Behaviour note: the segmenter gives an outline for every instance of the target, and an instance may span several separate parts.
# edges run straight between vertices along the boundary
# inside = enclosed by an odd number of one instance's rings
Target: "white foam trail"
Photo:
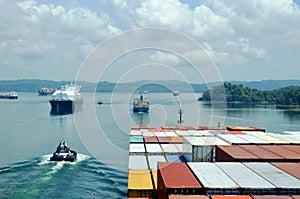
[[[55,173],[64,167],[62,166],[67,162],[64,161],[60,161],[62,162],[56,162],[56,165],[52,166],[50,171],[45,174],[47,175],[51,175]]]
[[[82,154],[79,154],[78,152],[77,156],[77,160],[74,162],[80,162],[86,160],[90,158],[90,156]]]
[[[72,162],[64,161],[56,162],[56,165],[51,168],[51,171],[47,172],[46,175],[52,175],[61,169],[62,169],[65,164],[72,164],[70,165],[77,164],[79,162],[83,161],[89,158],[89,156],[82,154],[77,154],[77,158],[76,161]],[[51,155],[50,154],[49,161],[50,162],[51,162],[50,159]]]
[[[78,152],[76,161],[72,162],[65,161],[61,161],[63,162],[71,164],[76,164],[76,162],[80,162],[86,160],[90,158],[90,156],[83,154],[79,154]],[[40,157],[40,160],[38,164],[39,165],[49,164],[50,163],[55,161],[50,161],[50,159],[52,155],[53,154],[46,154],[48,155],[44,155]]]
[[[50,156],[51,158],[52,154],[46,154],[48,155],[44,155],[40,157],[40,162],[37,164],[40,165],[48,164],[52,161],[50,161]]]

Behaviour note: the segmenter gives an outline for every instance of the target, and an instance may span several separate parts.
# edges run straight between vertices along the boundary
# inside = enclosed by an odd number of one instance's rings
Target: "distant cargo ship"
[[[149,104],[148,100],[143,97],[143,95],[140,95],[140,97],[135,99],[133,103],[133,112],[148,112],[149,110]]]
[[[49,88],[42,88],[38,90],[38,95],[43,96],[52,95],[56,90],[57,89]]]
[[[18,94],[17,93],[13,91],[14,92],[10,92],[6,94],[0,94],[0,99],[18,99]]]
[[[49,101],[51,105],[51,113],[54,114],[66,114],[73,113],[74,110],[76,105],[81,105],[83,101],[83,99],[79,92],[81,87],[73,84],[67,84],[69,85],[62,86],[61,89],[55,91],[52,95],[52,99],[50,100]]]

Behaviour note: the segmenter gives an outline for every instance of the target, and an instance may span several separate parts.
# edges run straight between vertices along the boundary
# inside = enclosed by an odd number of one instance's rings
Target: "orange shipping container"
[[[183,138],[179,136],[169,136],[169,137],[171,141],[171,143],[182,143],[183,142]]]

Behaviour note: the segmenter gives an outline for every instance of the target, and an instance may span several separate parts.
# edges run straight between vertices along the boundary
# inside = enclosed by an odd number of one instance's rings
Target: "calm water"
[[[100,93],[83,93],[84,103],[82,107],[77,109],[76,113],[69,115],[50,115],[49,97],[40,97],[35,93],[19,93],[19,100],[0,100],[1,117],[0,122],[0,158],[0,198],[52,198],[56,197],[71,198],[126,198],[129,136],[130,126],[135,125],[149,125],[153,126],[172,125],[178,125],[177,121],[179,117],[178,112],[181,107],[183,112],[184,125],[191,126],[201,125],[208,126],[216,126],[219,122],[221,126],[233,125],[244,126],[256,126],[265,128],[269,132],[279,133],[283,131],[294,130],[300,131],[300,112],[279,110],[272,106],[238,105],[229,105],[225,106],[221,104],[212,105],[196,101],[198,96],[191,94],[181,94],[177,97],[173,97],[172,94],[147,94],[151,107],[149,114],[138,113],[134,114],[130,111],[132,97],[137,97],[127,93],[116,94]],[[66,140],[67,144],[78,152],[78,159],[75,163],[50,162],[49,158],[60,140]],[[100,106],[96,103],[100,98],[105,103]]]

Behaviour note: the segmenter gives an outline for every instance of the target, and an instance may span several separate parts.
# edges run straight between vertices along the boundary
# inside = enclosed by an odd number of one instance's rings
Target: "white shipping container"
[[[176,144],[161,144],[161,147],[164,153],[167,154],[180,154],[180,152],[176,146],[174,145]]]
[[[292,176],[280,169],[268,163],[260,163],[250,162],[248,163],[242,163],[246,166],[261,176],[274,185],[278,188],[286,188],[291,189],[295,188],[300,189],[300,180]]]
[[[285,141],[274,137],[272,137],[268,135],[267,136],[264,132],[264,134],[251,134],[254,136],[258,137],[260,139],[265,140],[273,144],[287,144],[289,143]]]
[[[272,137],[279,138],[277,139],[283,140],[289,143],[296,144],[300,144],[300,137],[299,135],[287,134],[289,135],[285,134],[281,134],[271,133],[265,133],[268,135]]]
[[[215,146],[218,145],[228,145],[228,143],[224,142],[224,141],[217,137],[213,137],[207,136],[209,137],[184,137],[183,142],[183,155],[186,160],[190,162],[211,162],[215,161]]]
[[[131,130],[130,133],[131,137],[132,136],[140,135],[141,137],[142,133],[140,130]]]
[[[228,143],[233,144],[250,144],[250,142],[246,140],[241,138],[235,134],[218,134],[217,136],[222,139]]]
[[[296,135],[300,135],[300,131],[283,131],[283,133],[291,134]]]
[[[215,136],[208,136],[206,137],[202,137],[202,138],[207,144],[205,145],[214,145],[212,146],[221,145],[228,145],[230,144],[221,139]]]
[[[276,187],[263,178],[253,171],[241,163],[235,162],[219,162],[215,164],[223,171],[233,180],[242,188],[250,188],[257,189],[255,188],[262,189],[275,189]]]
[[[175,131],[177,135],[182,136],[190,136],[189,132],[186,130],[177,130]]]
[[[181,154],[183,151],[183,144],[175,144],[176,147]]]
[[[146,131],[144,131],[142,132],[143,136],[154,136],[154,133],[152,132]]]
[[[166,136],[165,132],[154,132],[154,135],[158,137],[166,137]]]
[[[157,167],[157,163],[160,162],[166,162],[166,160],[164,156],[162,155],[149,155],[147,156],[148,160],[149,166],[151,170],[155,170],[159,169]]]
[[[129,152],[132,153],[145,153],[145,149],[144,144],[133,144],[131,143],[129,148]]]
[[[213,134],[208,131],[210,130],[198,130],[196,134],[196,136],[216,136],[214,135]]]
[[[160,154],[164,153],[163,152],[161,146],[159,144],[155,144],[151,143],[152,144],[145,144],[146,150],[147,153]]]
[[[175,132],[171,131],[166,131],[164,132],[166,136],[177,136],[177,134]]]
[[[188,165],[201,183],[205,188],[226,189],[236,189],[240,187],[225,173],[218,167],[213,163],[203,162],[187,162]]]
[[[258,134],[265,134],[265,132],[261,131],[241,131],[244,133],[249,135]]]
[[[131,155],[130,154],[129,159],[128,169],[142,170],[146,170],[148,169],[148,165],[146,156],[136,155]]]
[[[245,140],[249,142],[249,143],[256,144],[269,144],[271,143],[265,140],[263,140],[257,137],[247,134],[238,134],[237,136],[240,138]]]

